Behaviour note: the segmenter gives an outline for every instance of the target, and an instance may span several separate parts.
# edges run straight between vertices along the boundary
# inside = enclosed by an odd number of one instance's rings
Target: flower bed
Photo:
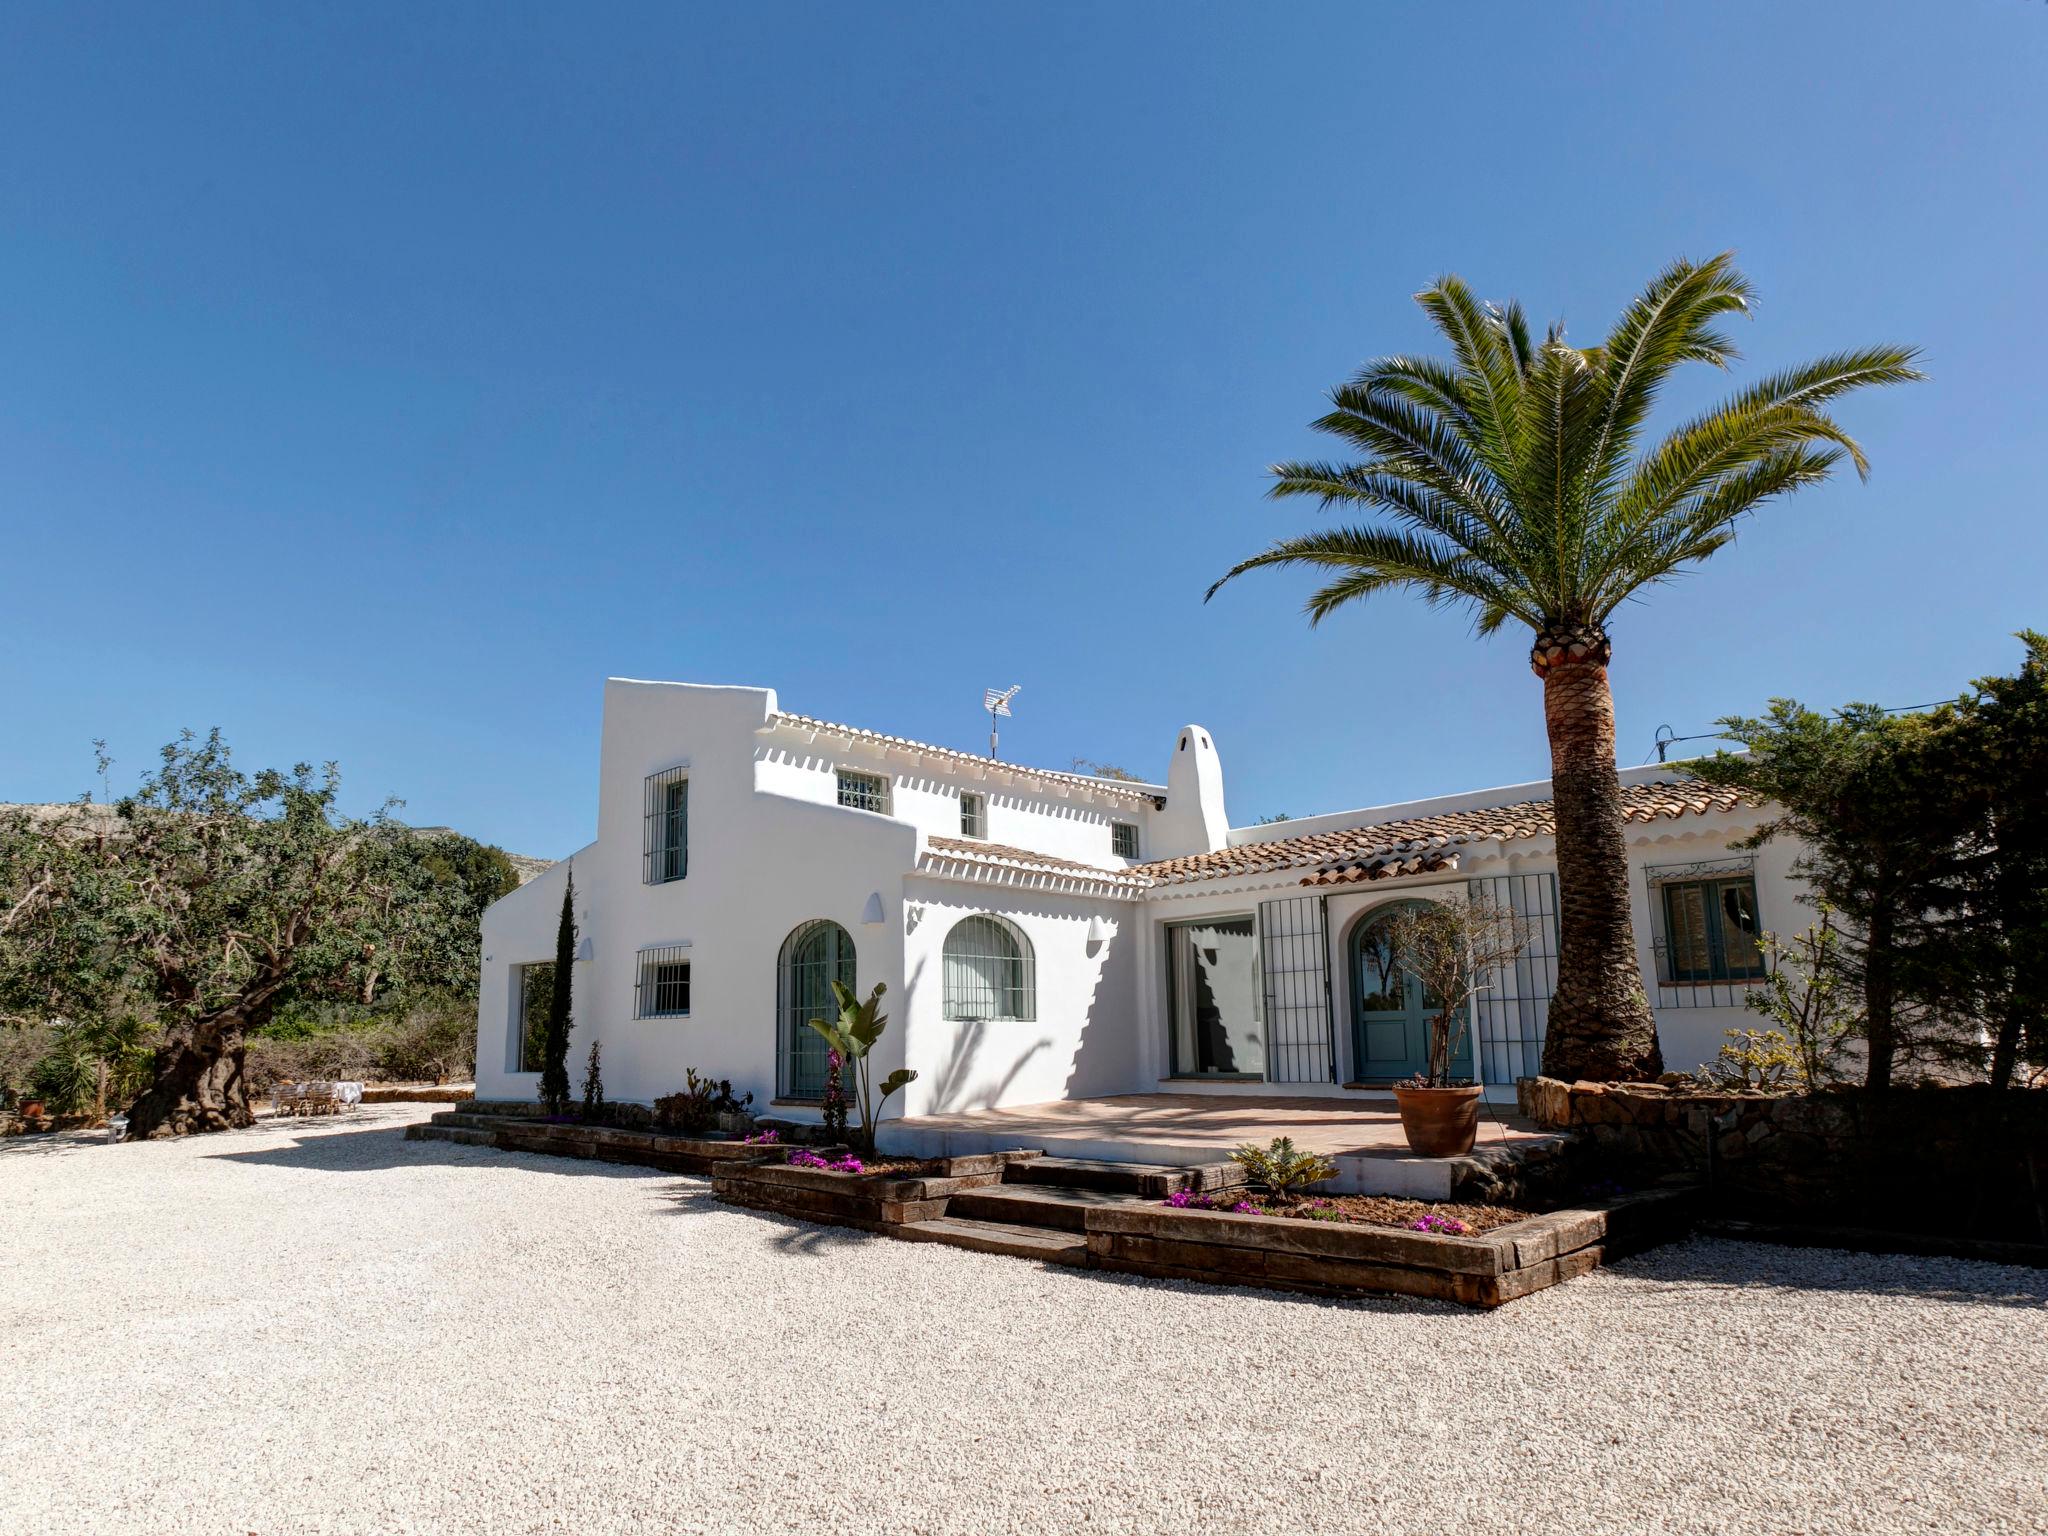
[[[1570,1209],[1525,1216],[1470,1234],[1414,1229],[1413,1222],[1431,1214],[1453,1221],[1440,1205],[1403,1224],[1169,1205],[1111,1206],[1089,1211],[1085,1229],[1090,1266],[1146,1275],[1302,1291],[1324,1295],[1407,1294],[1490,1308],[1583,1273],[1612,1257],[1654,1245],[1680,1233],[1692,1219],[1695,1191],[1686,1185],[1591,1199]],[[1381,1207],[1421,1202],[1363,1201]]]
[[[1530,1217],[1537,1212],[1509,1206],[1425,1201],[1384,1196],[1309,1197],[1286,1205],[1249,1191],[1241,1189],[1206,1195],[1180,1190],[1162,1203],[1171,1208],[1259,1215],[1282,1219],[1381,1226],[1453,1236],[1473,1235]]]

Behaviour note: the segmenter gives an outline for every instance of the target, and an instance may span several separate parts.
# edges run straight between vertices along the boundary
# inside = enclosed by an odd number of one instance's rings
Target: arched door
[[[1423,905],[1410,900],[1373,909],[1356,926],[1350,948],[1353,1008],[1353,1080],[1372,1082],[1401,1080],[1427,1070],[1430,1019],[1440,1010],[1418,979],[1401,966],[1391,938],[1392,920],[1398,912]],[[1452,1073],[1469,1078],[1472,1074],[1472,1048],[1469,1028],[1453,1058]]]
[[[850,988],[856,986],[855,945],[845,929],[831,920],[813,920],[798,927],[786,939],[779,956],[777,996],[778,1097],[815,1100],[823,1095],[827,1071],[827,1049],[821,1037],[808,1026],[811,1018],[836,1019],[839,1008],[830,983],[836,979]]]

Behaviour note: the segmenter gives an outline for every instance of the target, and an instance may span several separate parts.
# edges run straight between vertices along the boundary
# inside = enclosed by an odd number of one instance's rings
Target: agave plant
[[[1362,458],[1276,464],[1269,493],[1367,514],[1360,522],[1285,539],[1233,567],[1210,591],[1257,567],[1308,566],[1328,578],[1306,603],[1312,623],[1360,599],[1397,589],[1470,609],[1483,636],[1515,623],[1531,632],[1530,664],[1542,684],[1551,755],[1560,909],[1560,954],[1542,1065],[1551,1076],[1631,1079],[1656,1076],[1662,1064],[1631,925],[1627,854],[1615,761],[1608,622],[1624,602],[1695,567],[1731,542],[1739,522],[1767,502],[1826,481],[1844,461],[1867,473],[1865,455],[1827,410],[1853,391],[1918,379],[1913,349],[1885,344],[1833,354],[1762,378],[1655,441],[1648,436],[1651,414],[1670,375],[1689,362],[1725,369],[1738,354],[1719,322],[1749,309],[1750,286],[1726,253],[1704,262],[1677,261],[1639,293],[1599,345],[1572,346],[1559,325],[1534,336],[1519,304],[1487,304],[1451,275],[1416,297],[1449,346],[1451,357],[1393,356],[1373,361],[1332,395],[1333,409],[1314,423]]]
[[[1339,1170],[1332,1160],[1319,1154],[1297,1150],[1289,1137],[1279,1137],[1264,1149],[1250,1143],[1240,1145],[1230,1155],[1245,1171],[1249,1179],[1265,1186],[1277,1204],[1290,1205],[1300,1198],[1300,1191],[1308,1186],[1334,1177]]]
[[[916,1079],[918,1074],[909,1068],[895,1070],[874,1090],[869,1059],[870,1050],[886,1028],[887,1019],[878,1009],[886,987],[878,982],[867,1000],[861,1000],[852,989],[836,978],[830,982],[840,1010],[836,1021],[808,1020],[809,1026],[823,1038],[829,1049],[854,1068],[860,1099],[861,1117],[859,1137],[866,1155],[874,1156],[876,1115],[886,1099]]]

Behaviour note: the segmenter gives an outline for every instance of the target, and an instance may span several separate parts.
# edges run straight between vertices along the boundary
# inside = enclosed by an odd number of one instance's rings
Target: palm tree
[[[1309,565],[1333,575],[1306,603],[1311,622],[1382,589],[1410,588],[1432,604],[1470,604],[1481,636],[1517,619],[1534,631],[1530,663],[1543,684],[1556,820],[1561,948],[1542,1064],[1549,1076],[1636,1080],[1662,1070],[1655,1025],[1636,958],[1615,755],[1608,619],[1625,599],[1704,560],[1732,540],[1738,519],[1769,499],[1825,480],[1845,457],[1867,476],[1864,454],[1823,409],[1855,388],[1917,380],[1912,349],[1885,346],[1828,356],[1761,380],[1638,453],[1648,417],[1667,378],[1686,361],[1725,366],[1738,355],[1717,322],[1749,307],[1750,286],[1727,252],[1705,263],[1676,262],[1633,300],[1602,345],[1569,346],[1558,324],[1534,342],[1521,306],[1484,303],[1457,277],[1446,277],[1416,297],[1451,347],[1451,358],[1393,356],[1372,362],[1332,395],[1334,409],[1313,424],[1366,455],[1362,462],[1276,464],[1270,494],[1373,509],[1372,520],[1285,540],[1232,568],[1208,593],[1253,567]]]

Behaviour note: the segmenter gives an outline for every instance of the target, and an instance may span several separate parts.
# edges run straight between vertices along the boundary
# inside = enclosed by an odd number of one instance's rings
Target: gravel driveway
[[[1691,1241],[1483,1315],[1422,1302],[1335,1303],[1072,1272],[743,1213],[715,1204],[699,1179],[400,1139],[429,1106],[386,1106],[337,1124],[284,1123],[184,1142],[113,1146],[21,1140],[0,1147],[0,1531],[70,1533],[543,1532],[1248,1532],[2048,1532],[2048,1272]]]

